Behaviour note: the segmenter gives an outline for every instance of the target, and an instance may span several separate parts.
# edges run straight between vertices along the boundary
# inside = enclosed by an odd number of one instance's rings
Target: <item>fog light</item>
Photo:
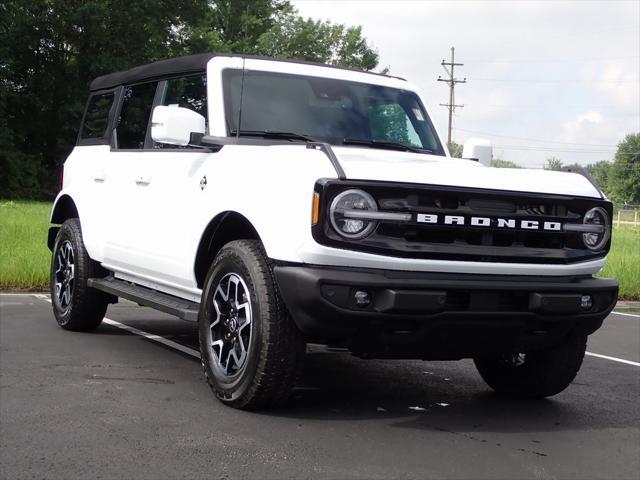
[[[593,305],[593,299],[591,295],[582,295],[581,298],[580,304],[582,309],[587,310],[591,309]]]
[[[371,297],[369,293],[365,291],[357,290],[354,295],[354,297],[356,305],[363,308],[367,306],[371,303]]]

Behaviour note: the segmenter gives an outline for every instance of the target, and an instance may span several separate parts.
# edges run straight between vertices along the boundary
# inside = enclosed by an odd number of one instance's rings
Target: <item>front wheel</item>
[[[99,265],[90,258],[84,246],[80,224],[77,218],[67,219],[62,225],[55,240],[52,258],[50,283],[51,297],[54,315],[59,325],[64,329],[78,331],[90,331],[95,329],[101,324],[108,305],[108,297],[101,292],[91,288],[87,284],[88,279],[99,276],[103,274]]]
[[[241,240],[228,243],[216,257],[206,277],[199,316],[199,338],[202,363],[208,383],[217,397],[224,403],[235,408],[250,409],[273,407],[284,403],[290,395],[303,360],[305,345],[301,334],[288,313],[280,296],[271,265],[259,241]]]
[[[586,349],[587,336],[571,336],[558,345],[548,349],[529,353],[516,353],[499,357],[473,359],[482,379],[497,392],[517,396],[532,398],[540,398],[554,395],[566,389],[576,376],[582,364]]]

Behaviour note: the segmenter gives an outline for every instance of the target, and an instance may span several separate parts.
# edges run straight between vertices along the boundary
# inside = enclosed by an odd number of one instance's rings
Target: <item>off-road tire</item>
[[[51,264],[51,274],[50,279],[51,301],[55,318],[60,326],[65,329],[75,331],[93,331],[102,323],[108,304],[108,296],[103,293],[88,286],[86,281],[91,278],[104,276],[104,271],[99,264],[90,258],[84,246],[79,218],[70,218],[63,223],[57,235],[54,245]],[[56,288],[59,272],[61,250],[71,248],[73,264],[73,277],[69,295],[62,301],[59,297]]]
[[[202,364],[207,381],[217,398],[226,405],[241,409],[262,409],[280,406],[288,400],[301,369],[305,351],[305,342],[287,310],[279,292],[273,272],[273,265],[258,240],[237,240],[226,244],[217,255],[206,277],[199,315],[199,339]],[[220,318],[220,305],[214,306],[214,296],[218,302],[221,294],[215,292],[231,274],[237,283],[239,276],[249,292],[251,323],[251,337],[243,365],[235,371],[233,377],[228,376],[229,359],[227,355],[227,372],[219,362],[224,355],[217,355],[211,345],[216,335],[216,319]],[[227,287],[227,297],[232,297]],[[235,314],[238,319],[239,308]],[[219,345],[220,353],[223,347]]]
[[[518,365],[504,357],[496,358],[477,358],[473,360],[483,380],[498,393],[529,398],[541,398],[558,394],[569,386],[576,376],[582,364],[586,349],[587,336],[570,336],[561,343],[549,349],[528,353],[524,357],[523,363]]]

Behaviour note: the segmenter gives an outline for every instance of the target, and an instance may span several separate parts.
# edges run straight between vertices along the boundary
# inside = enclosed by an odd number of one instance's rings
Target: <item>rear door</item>
[[[100,261],[103,257],[105,233],[107,226],[104,221],[106,200],[108,196],[109,168],[109,142],[114,120],[117,101],[118,89],[93,92],[87,103],[77,145],[65,163],[65,188],[70,191],[78,206],[85,245],[91,257]]]

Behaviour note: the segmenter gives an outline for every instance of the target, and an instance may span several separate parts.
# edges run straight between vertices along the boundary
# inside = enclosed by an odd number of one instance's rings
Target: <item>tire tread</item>
[[[268,320],[262,324],[262,346],[254,379],[248,389],[238,399],[230,400],[220,396],[215,381],[208,375],[206,366],[203,364],[205,375],[210,386],[222,401],[234,407],[242,409],[260,409],[280,406],[288,400],[299,375],[304,355],[304,341],[283,302],[273,272],[273,262],[267,256],[261,243],[256,240],[237,240],[227,244],[216,258],[211,269],[228,255],[235,255],[235,251],[240,250],[247,256],[255,275],[253,288],[260,304],[262,317]],[[201,349],[206,347],[201,343]]]
[[[83,243],[81,228],[79,218],[72,218],[65,221],[58,232],[53,252],[51,270],[51,291],[54,314],[60,326],[65,329],[73,331],[93,331],[101,324],[108,306],[107,298],[103,293],[88,286],[86,281],[91,278],[104,276],[104,272],[98,263],[91,259]],[[64,237],[68,237],[74,247],[74,286],[70,308],[64,315],[59,312],[53,300],[54,290],[54,263],[57,246]]]
[[[572,336],[567,338],[560,344],[554,347],[543,351],[530,353],[530,357],[524,365],[517,367],[510,366],[501,359],[493,358],[477,358],[473,360],[480,374],[487,384],[499,393],[530,398],[541,398],[554,395],[566,389],[575,378],[581,366],[586,350],[587,336]]]

